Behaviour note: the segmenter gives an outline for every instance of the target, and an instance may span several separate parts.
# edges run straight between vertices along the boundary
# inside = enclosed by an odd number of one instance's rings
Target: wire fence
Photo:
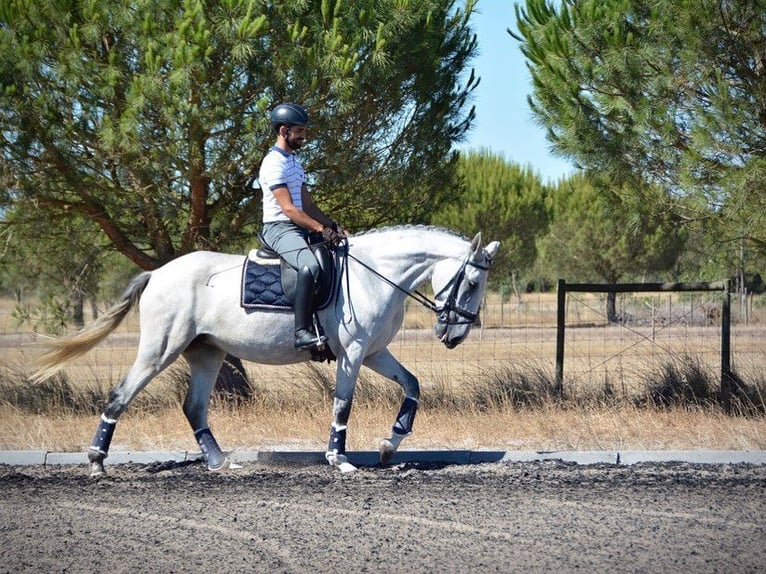
[[[566,366],[564,376],[564,386],[574,390],[607,384],[628,394],[639,391],[666,367],[681,362],[693,362],[712,374],[713,381],[719,379],[721,363],[721,292],[716,292],[693,293],[619,293],[616,299],[617,323],[607,320],[606,294],[572,293],[567,297],[565,338]],[[424,380],[439,384],[458,384],[509,369],[517,371],[544,371],[553,379],[556,360],[557,302],[554,294],[524,294],[510,302],[489,298],[482,314],[482,320],[465,343],[453,350],[445,350],[427,329],[403,329],[392,348],[395,353],[408,359],[408,367]],[[731,367],[734,372],[746,379],[766,379],[766,311],[752,296],[746,299],[733,298],[731,309]],[[411,306],[404,325],[423,325],[432,319],[422,310]]]
[[[616,304],[618,324],[607,321],[605,294],[575,293],[569,295],[566,312],[566,366],[564,382],[568,389],[576,391],[607,384],[627,394],[637,391],[666,365],[681,360],[694,360],[717,377],[720,367],[721,329],[720,322],[721,294],[711,293],[618,293]],[[433,386],[458,390],[490,376],[500,376],[508,370],[548,373],[553,381],[555,368],[557,307],[556,294],[531,293],[503,299],[497,294],[488,295],[480,320],[466,341],[450,351],[435,338],[432,328],[435,318],[432,312],[411,301],[407,304],[404,325],[388,348],[419,379],[425,392]],[[756,296],[745,299],[733,298],[731,308],[731,363],[733,371],[746,380],[766,380],[766,307]],[[125,375],[134,358],[138,339],[138,318],[134,313],[97,348],[68,367],[71,379],[109,389]],[[0,305],[0,376],[5,380],[20,379],[34,369],[35,344],[42,339],[28,328],[15,325],[11,316],[14,304],[4,300]],[[244,363],[248,376],[255,386],[278,386],[288,391],[300,388],[312,375],[309,369],[325,371],[330,379],[335,365],[319,364],[280,367]],[[361,383],[378,378],[363,369]],[[160,383],[153,383],[146,392],[152,392]]]

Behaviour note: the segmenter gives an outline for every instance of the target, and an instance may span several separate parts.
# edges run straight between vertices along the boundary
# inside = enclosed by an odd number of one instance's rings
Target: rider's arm
[[[289,191],[286,185],[277,187],[272,191],[283,213],[295,224],[312,231],[321,232],[325,225],[322,220],[316,218],[311,215],[312,211],[298,208],[293,202]],[[306,207],[304,194],[304,208]],[[320,210],[319,214],[323,215]]]
[[[332,226],[333,221],[323,213],[319,207],[315,205],[305,184],[301,188],[302,198],[303,210],[311,217],[322,224],[324,226]]]

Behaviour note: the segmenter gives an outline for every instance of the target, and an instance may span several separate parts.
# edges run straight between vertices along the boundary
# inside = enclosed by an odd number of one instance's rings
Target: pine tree
[[[663,202],[683,220],[697,222],[718,218],[718,239],[738,246],[743,241],[761,252],[766,251],[766,196],[763,175],[766,145],[766,0],[608,0],[565,0],[555,3],[544,0],[528,0],[517,8],[517,32],[512,32],[528,61],[535,87],[529,100],[536,118],[548,131],[549,138],[557,152],[593,172],[609,176],[618,190],[624,181],[629,191],[664,188]]]
[[[540,176],[527,167],[522,167],[508,161],[496,154],[485,150],[462,155],[458,164],[462,185],[454,202],[444,206],[433,214],[431,222],[469,234],[479,229],[489,238],[500,241],[502,246],[493,265],[492,280],[497,283],[522,274],[530,268],[536,259],[536,238],[546,232],[548,220],[545,204],[548,187],[542,183]]]
[[[551,223],[549,232],[540,242],[541,257],[545,267],[551,272],[570,281],[601,282],[615,284],[627,279],[637,279],[660,275],[673,269],[684,247],[686,235],[672,214],[658,210],[652,204],[636,199],[633,193],[616,193],[602,181],[594,180],[583,174],[576,174],[561,181],[550,195]],[[608,293],[606,315],[610,322],[616,322],[615,293]]]
[[[261,159],[274,140],[268,121],[268,110],[279,101],[298,101],[310,110],[314,126],[302,157],[317,189],[316,201],[353,230],[393,222],[422,220],[452,187],[455,160],[451,145],[462,137],[474,116],[467,99],[478,80],[462,77],[477,45],[468,23],[474,2],[456,8],[454,0],[398,1],[394,2],[323,0],[165,0],[39,1],[3,0],[0,9],[0,209],[22,208],[45,221],[58,221],[76,214],[97,224],[106,243],[146,270],[195,249],[244,249],[252,245],[260,224],[260,196],[253,184]]]

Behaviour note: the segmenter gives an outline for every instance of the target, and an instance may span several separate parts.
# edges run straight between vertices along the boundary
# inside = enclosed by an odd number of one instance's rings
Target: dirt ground
[[[271,466],[247,463],[242,470],[211,474],[200,463],[139,465],[112,465],[106,478],[90,479],[84,466],[26,467],[0,466],[0,572],[258,572],[281,573],[322,572],[714,572],[759,572],[766,563],[766,466],[663,464],[581,466],[550,461],[534,463],[500,463],[458,466],[401,465],[384,468],[364,468],[346,476],[327,466]]]

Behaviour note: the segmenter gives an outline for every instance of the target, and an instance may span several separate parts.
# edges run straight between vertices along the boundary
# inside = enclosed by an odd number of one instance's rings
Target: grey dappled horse
[[[101,475],[117,421],[135,396],[159,373],[183,354],[192,375],[183,408],[210,470],[228,468],[233,462],[219,447],[208,425],[209,399],[226,353],[252,362],[275,365],[290,364],[309,360],[310,353],[293,349],[293,312],[244,309],[239,302],[244,256],[200,251],[183,256],[153,271],[136,275],[116,306],[72,338],[51,342],[52,349],[40,359],[40,368],[33,378],[39,380],[52,375],[67,361],[88,352],[115,329],[132,307],[139,304],[140,336],[137,357],[126,377],[112,390],[89,453],[92,475]],[[343,471],[355,470],[345,456],[346,430],[357,378],[362,365],[401,385],[405,397],[389,438],[382,441],[379,448],[382,463],[389,461],[412,428],[420,393],[418,380],[386,349],[403,323],[406,297],[413,296],[436,313],[435,336],[451,349],[466,338],[478,314],[486,287],[489,268],[500,244],[495,241],[482,248],[480,233],[470,241],[444,229],[421,226],[396,226],[350,236],[345,257],[340,249],[334,256],[342,272],[330,304],[318,312],[331,350],[337,357],[336,386],[329,445],[325,458]],[[434,294],[434,302],[415,290],[430,279]]]

